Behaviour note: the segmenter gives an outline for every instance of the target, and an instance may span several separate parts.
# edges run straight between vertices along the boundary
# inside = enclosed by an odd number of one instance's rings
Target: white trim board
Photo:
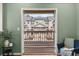
[[[3,31],[3,21],[2,23],[3,19],[2,16],[3,18],[3,5],[4,4],[0,3],[0,31]]]
[[[12,54],[15,56],[21,56],[22,55],[21,52],[17,52]]]

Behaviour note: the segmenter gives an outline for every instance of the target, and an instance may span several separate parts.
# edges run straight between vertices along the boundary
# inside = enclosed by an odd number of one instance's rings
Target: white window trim
[[[24,29],[23,24],[23,10],[56,10],[56,19],[55,24],[56,22],[55,31],[55,49],[56,47],[55,52],[57,53],[58,52],[57,45],[58,33],[58,22],[57,15],[58,11],[57,13],[57,8],[21,8],[21,53],[23,56],[24,50],[24,43],[23,38],[24,40],[23,35],[23,29],[24,31],[23,27]]]

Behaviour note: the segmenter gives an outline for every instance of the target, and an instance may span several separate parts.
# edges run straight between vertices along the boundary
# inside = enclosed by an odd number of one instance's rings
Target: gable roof
[[[33,25],[33,27],[47,27],[47,26],[41,23],[37,23],[39,24]]]

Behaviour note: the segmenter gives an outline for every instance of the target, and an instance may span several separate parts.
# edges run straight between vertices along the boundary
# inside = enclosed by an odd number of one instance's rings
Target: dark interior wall
[[[58,18],[57,16],[58,20],[58,41],[59,43],[63,41],[64,38],[68,36],[72,36],[76,37],[76,23],[75,8],[75,4],[26,4],[22,3],[24,4],[18,3],[19,4],[15,3],[11,3],[9,4],[10,3],[4,4],[3,5],[3,15],[4,13],[3,18],[4,24],[3,22],[4,26],[4,29],[8,29],[8,30],[13,32],[14,35],[12,36],[15,37],[11,40],[14,42],[14,47],[13,48],[14,52],[20,52],[21,50],[21,8],[57,8],[58,12]],[[18,32],[17,29],[19,26],[20,30]]]

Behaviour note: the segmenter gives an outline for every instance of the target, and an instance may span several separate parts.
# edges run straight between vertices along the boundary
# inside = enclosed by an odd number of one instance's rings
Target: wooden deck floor
[[[32,48],[34,47],[28,47],[30,48],[26,48],[24,53],[22,54],[25,55],[56,55],[55,50],[54,52],[54,48],[46,48],[48,47],[44,48],[46,47],[42,48],[38,47]]]

